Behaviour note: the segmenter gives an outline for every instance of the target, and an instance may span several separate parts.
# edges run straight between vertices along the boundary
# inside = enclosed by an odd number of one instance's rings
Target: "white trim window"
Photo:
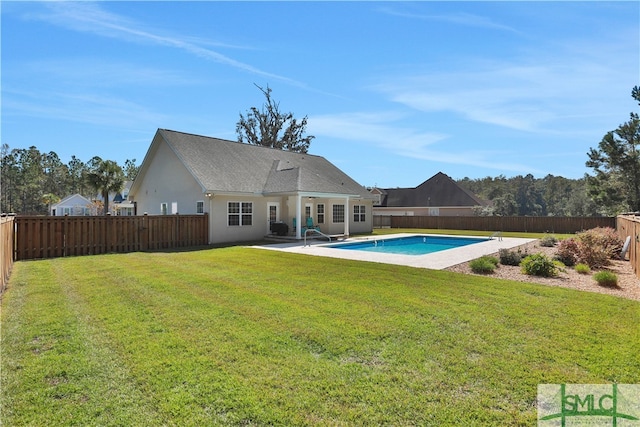
[[[353,218],[354,222],[365,222],[366,220],[366,206],[364,205],[354,205],[353,208]]]
[[[253,222],[253,202],[228,202],[228,226],[251,226]]]
[[[196,201],[196,214],[203,214],[204,212],[204,201],[202,200],[198,201]]]
[[[162,202],[160,205],[160,214],[163,215],[167,215],[168,213],[168,205],[166,202]]]
[[[336,204],[332,206],[332,217],[333,223],[344,223],[345,219],[345,209],[344,205],[340,204]]]
[[[325,207],[324,203],[318,203],[316,206],[316,220],[317,224],[324,224],[325,220]]]

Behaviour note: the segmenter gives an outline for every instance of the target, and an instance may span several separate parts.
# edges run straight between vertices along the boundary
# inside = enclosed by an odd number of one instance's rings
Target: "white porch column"
[[[350,211],[349,210],[349,197],[345,197],[344,208],[345,214],[344,229],[344,233],[345,235],[349,235],[349,226],[352,216]]]
[[[302,225],[301,215],[302,209],[302,197],[299,193],[296,197],[296,229],[295,231],[296,239],[301,239],[302,237],[301,233]]]

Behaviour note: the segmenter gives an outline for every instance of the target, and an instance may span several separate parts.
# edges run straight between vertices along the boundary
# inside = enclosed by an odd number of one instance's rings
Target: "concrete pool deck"
[[[430,235],[415,233],[402,233],[379,236],[373,236],[350,238],[340,242],[307,241],[307,247],[302,241],[298,242],[253,246],[257,248],[309,255],[382,263],[440,270],[462,263],[470,261],[484,255],[496,253],[501,249],[511,249],[534,241],[537,239],[523,238],[495,238],[458,248],[449,249],[424,255],[404,255],[332,248],[327,246],[345,242],[357,242],[386,239],[391,238]],[[432,235],[436,236],[448,236],[450,235]],[[452,237],[464,237],[466,236],[449,236]],[[476,238],[479,236],[467,236]]]

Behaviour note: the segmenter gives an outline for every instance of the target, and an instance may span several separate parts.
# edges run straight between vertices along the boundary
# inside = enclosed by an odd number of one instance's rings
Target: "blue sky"
[[[309,153],[324,156],[364,186],[413,187],[440,171],[456,179],[522,175],[530,173],[540,178],[548,174],[579,178],[592,171],[585,167],[588,151],[639,108],[630,95],[632,87],[640,84],[640,2],[97,2],[1,2],[1,73],[2,117],[1,142],[14,149],[35,146],[42,152],[55,151],[66,164],[73,154],[85,162],[95,155],[124,164],[125,159],[143,160],[157,127],[233,140],[239,115],[263,104],[265,98],[255,85],[270,87],[282,111],[308,118],[307,133],[315,136]]]

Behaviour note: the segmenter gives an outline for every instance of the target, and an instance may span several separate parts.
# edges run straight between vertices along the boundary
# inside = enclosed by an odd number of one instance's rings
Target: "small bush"
[[[544,247],[554,247],[558,241],[556,237],[550,235],[546,235],[541,239],[540,240],[540,245]]]
[[[579,261],[588,265],[593,269],[603,267],[610,264],[610,260],[616,257],[620,252],[624,242],[618,236],[613,228],[599,227],[579,233],[576,237],[580,251],[579,256]]]
[[[578,246],[577,242],[573,237],[568,239],[562,240],[559,242],[555,257],[558,260],[562,262],[567,266],[571,266],[575,265],[578,259],[580,250]]]
[[[497,267],[499,263],[499,259],[496,257],[489,255],[485,255],[480,258],[483,259],[484,259],[490,262],[495,266]]]
[[[499,249],[499,262],[504,265],[515,266],[519,266],[524,256],[520,250],[516,251],[512,251],[507,249]]]
[[[595,273],[593,277],[597,284],[601,286],[612,287],[617,287],[617,279],[618,281],[617,275],[609,271],[603,270]]]
[[[546,277],[554,277],[558,275],[558,267],[554,261],[542,253],[538,253],[527,256],[523,259],[520,265],[523,273],[528,275],[532,275]]]
[[[582,274],[590,274],[591,270],[589,266],[587,264],[581,263],[577,263],[574,268],[577,273]]]
[[[494,257],[484,256],[479,258],[475,259],[470,262],[470,266],[473,272],[479,274],[484,274],[493,273],[497,266],[498,260]]]
[[[592,269],[601,268],[610,264],[612,258],[616,258],[622,249],[623,241],[618,236],[613,228],[601,227],[597,227],[577,234],[575,238],[567,239],[562,241],[558,244],[558,248],[555,258],[569,266],[574,265],[579,262],[587,265]]]

